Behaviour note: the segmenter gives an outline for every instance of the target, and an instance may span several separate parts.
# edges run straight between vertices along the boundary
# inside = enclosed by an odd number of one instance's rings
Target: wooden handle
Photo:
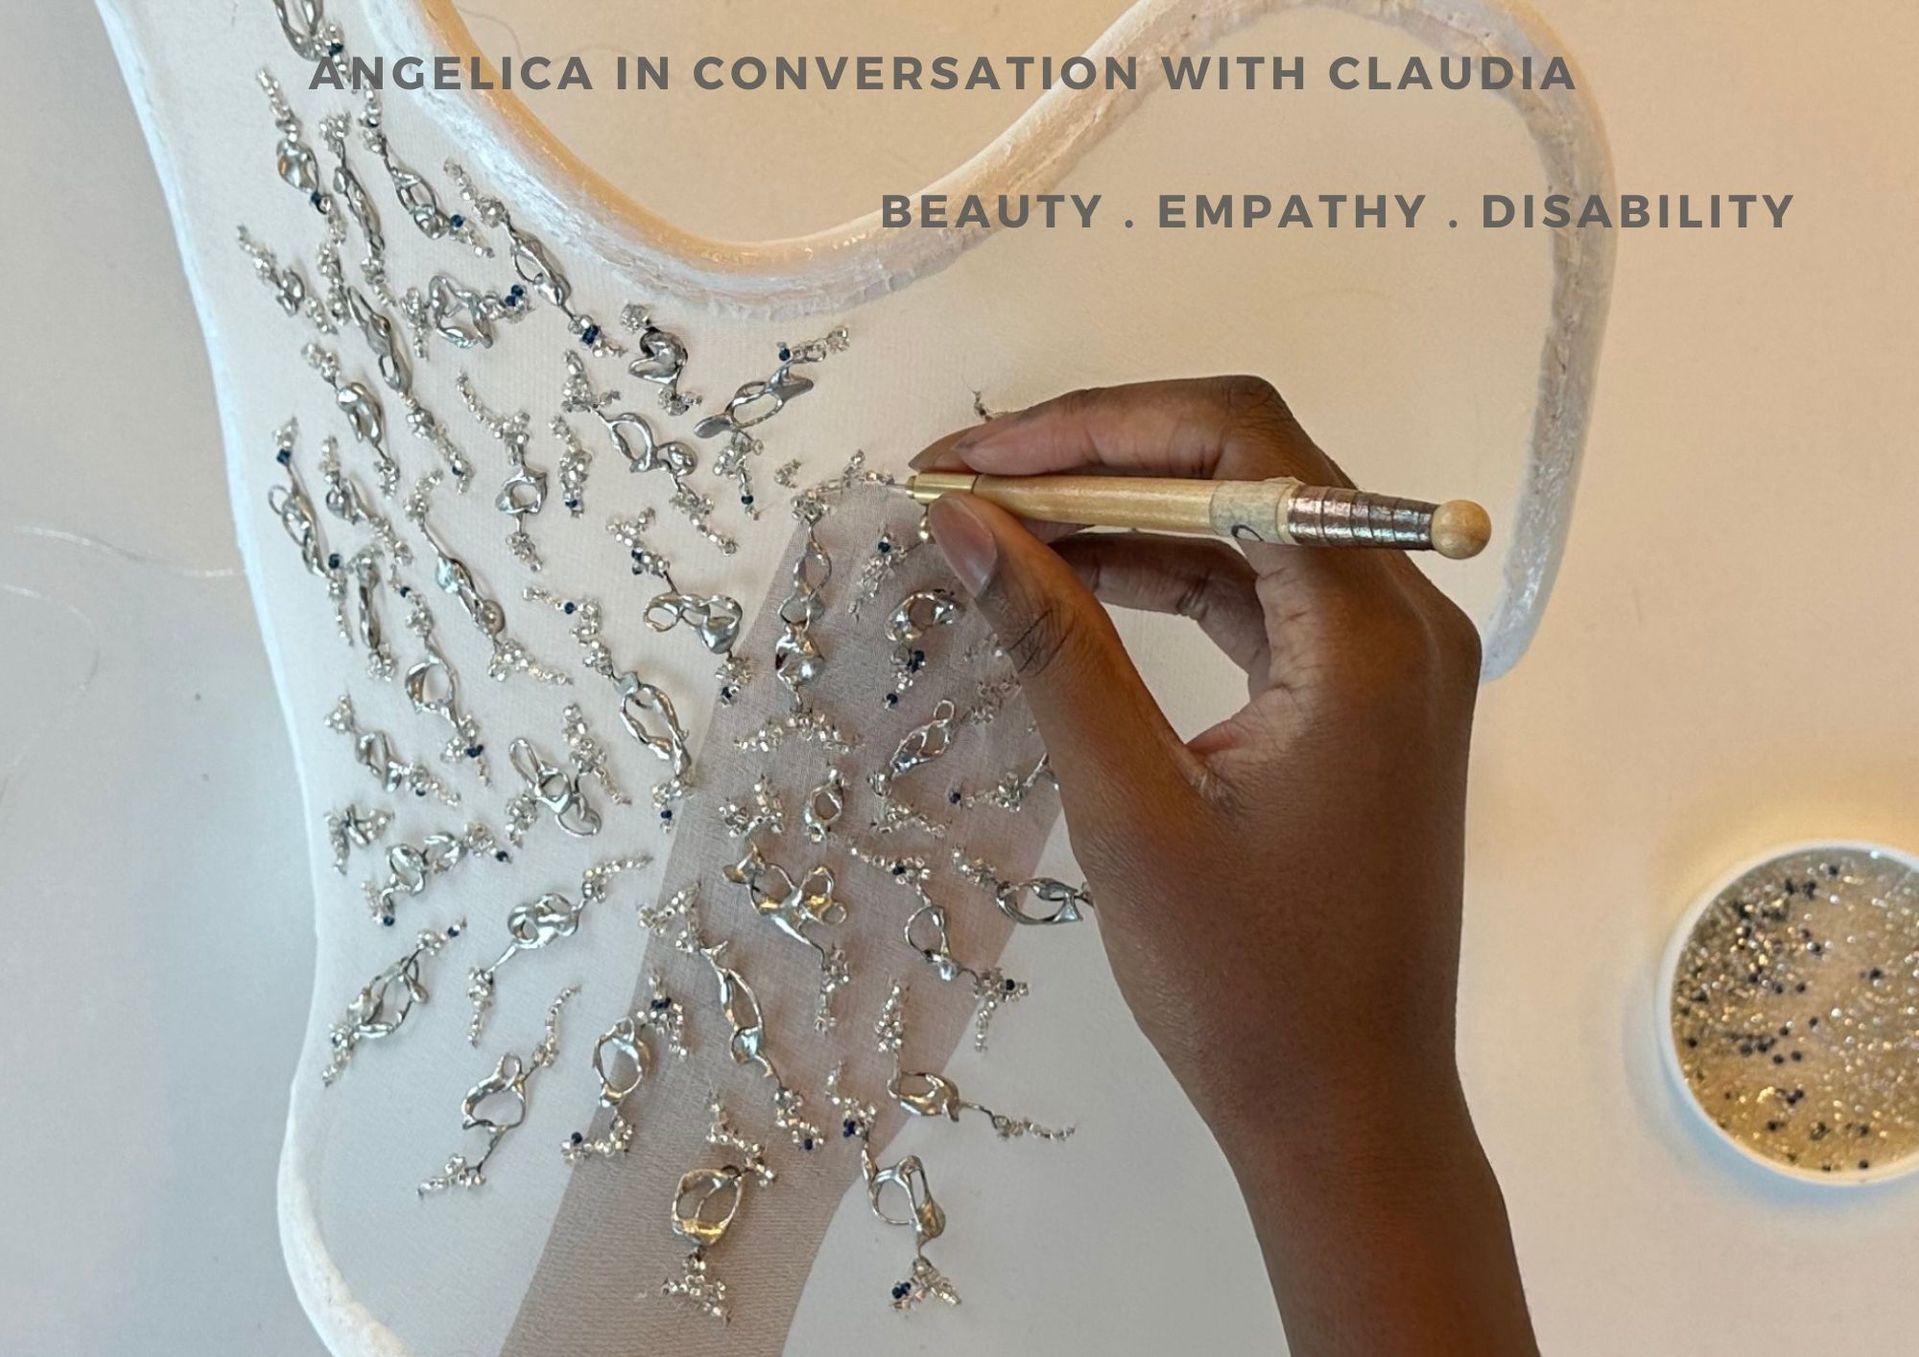
[[[1222,536],[1236,540],[1303,545],[1433,550],[1453,560],[1479,555],[1490,539],[1491,521],[1482,506],[1461,499],[1438,505],[1334,487],[1309,487],[1290,477],[1253,482],[1073,475],[1014,477],[930,471],[913,476],[905,488],[918,502],[929,503],[947,492],[973,493],[1025,518],[1089,525]]]

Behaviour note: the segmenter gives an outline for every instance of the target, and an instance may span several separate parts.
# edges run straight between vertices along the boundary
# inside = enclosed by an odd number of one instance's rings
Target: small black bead
[[[890,554],[893,548],[891,542],[886,539],[881,539],[876,545],[876,550],[878,554],[885,555]]]
[[[336,570],[340,568],[341,563],[341,559],[338,553],[330,553],[327,559],[329,568]]]
[[[502,849],[496,851],[495,857],[498,862],[504,863],[510,860],[509,854],[506,850]]]
[[[386,915],[381,917],[381,922],[382,926],[390,927],[394,925],[395,921],[394,917],[390,915]]]
[[[815,1143],[812,1137],[807,1137],[802,1140],[802,1149],[810,1153],[815,1147]]]
[[[1004,981],[1002,987],[1004,991],[1009,993],[1013,992],[1017,989],[1017,985],[1015,981],[1009,979]]]
[[[662,996],[654,998],[651,1002],[651,1008],[656,1011],[662,1011],[666,1009],[670,1006],[671,1000],[667,997]]]
[[[897,693],[887,693],[884,699],[885,706],[894,707],[898,704],[899,698]]]
[[[290,449],[284,448],[280,448],[276,453],[275,459],[280,465],[285,466],[290,464],[291,453]]]
[[[581,1132],[575,1131],[570,1136],[571,1143],[577,1146],[583,1143],[584,1137]]]
[[[449,223],[453,229],[458,230],[463,228],[465,224],[465,220],[462,214],[456,213],[449,216]]]
[[[484,752],[484,746],[477,744],[466,747],[466,756],[470,758],[479,758]]]
[[[576,610],[576,604],[570,601],[563,604],[562,609],[563,613],[567,615],[572,615]]]

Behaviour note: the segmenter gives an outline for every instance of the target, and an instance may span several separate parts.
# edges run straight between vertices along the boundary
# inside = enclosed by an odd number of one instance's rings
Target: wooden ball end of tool
[[[1430,536],[1433,550],[1445,558],[1455,560],[1469,559],[1480,554],[1490,542],[1492,533],[1491,517],[1484,507],[1472,500],[1450,500],[1437,505],[1432,515]]]
[[[1480,554],[1490,542],[1492,526],[1488,511],[1471,500],[1452,500],[1437,504],[1339,487],[1309,486],[1288,476],[1261,481],[1227,481],[1094,475],[993,476],[967,472],[921,472],[901,487],[916,501],[927,505],[950,491],[975,494],[1025,518],[1106,527],[1219,536],[1238,541],[1307,546],[1432,551],[1450,560],[1464,560]]]

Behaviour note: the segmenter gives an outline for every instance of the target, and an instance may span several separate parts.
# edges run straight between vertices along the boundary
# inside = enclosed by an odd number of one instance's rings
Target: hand
[[[1531,1338],[1496,1183],[1486,1167],[1457,1081],[1454,1034],[1469,733],[1479,674],[1477,632],[1400,552],[1296,548],[1128,533],[1073,534],[1063,525],[1036,525],[1050,547],[1009,513],[969,495],[945,495],[931,509],[933,536],[1009,655],[1051,756],[1075,853],[1088,880],[1113,972],[1136,1019],[1209,1125],[1238,1173],[1261,1237],[1294,1352],[1532,1351]],[[1253,378],[1219,378],[1075,393],[940,440],[913,465],[1015,476],[1102,468],[1118,473],[1351,484],[1301,429],[1271,385]],[[1248,675],[1248,704],[1187,742],[1173,731],[1124,649],[1100,602],[1187,616]]]

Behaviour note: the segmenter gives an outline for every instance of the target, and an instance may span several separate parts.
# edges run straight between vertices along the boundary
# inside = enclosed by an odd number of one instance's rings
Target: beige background
[[[1794,1350],[1901,1351],[1919,1315],[1910,1281],[1919,1188],[1834,1193],[1770,1183],[1692,1129],[1659,1075],[1649,1018],[1655,958],[1684,901],[1728,863],[1778,840],[1828,833],[1915,845],[1914,605],[1912,315],[1919,275],[1906,244],[1919,202],[1909,143],[1917,102],[1897,84],[1919,53],[1919,16],[1884,2],[1825,12],[1768,1],[1731,10],[1715,5],[1541,4],[1598,89],[1625,189],[1786,190],[1799,195],[1787,233],[1626,236],[1581,501],[1558,594],[1530,656],[1484,696],[1476,777],[1461,1052],[1483,1133],[1505,1183],[1542,1339],[1555,1352]],[[15,924],[0,960],[8,1118],[0,1132],[0,1339],[25,1351],[299,1352],[313,1348],[278,1266],[271,1168],[309,980],[303,866],[284,741],[240,581],[197,578],[18,528],[51,526],[192,571],[230,571],[235,561],[206,370],[152,172],[90,10],[14,5],[0,19],[16,77],[0,89],[9,202],[0,211],[0,254],[13,262],[1,348],[0,446],[10,485],[0,545],[0,692],[0,848]],[[800,229],[842,217],[880,188],[931,177],[1015,112],[968,104],[963,117],[877,119],[847,133],[845,157],[808,163],[762,223],[698,219],[732,207],[697,168],[751,150],[719,115],[701,125],[706,153],[633,185],[664,211],[737,235]],[[1008,45],[1069,51],[1104,24],[1090,3],[998,20]],[[1269,1305],[1238,1261],[1213,1297],[1168,1297],[1201,1325],[1254,1326]],[[857,7],[753,45],[875,46]],[[94,400],[89,350],[120,355],[113,392]],[[1121,1170],[1080,1163],[1102,1198],[1132,1192]],[[528,48],[567,42],[519,18]],[[615,144],[575,143],[615,174]],[[178,923],[221,919],[218,944]],[[796,1350],[821,1339],[803,1305]],[[1068,1247],[1125,1248],[1065,1229]],[[669,25],[695,10],[649,8]],[[1050,975],[1087,963],[1047,956]]]

